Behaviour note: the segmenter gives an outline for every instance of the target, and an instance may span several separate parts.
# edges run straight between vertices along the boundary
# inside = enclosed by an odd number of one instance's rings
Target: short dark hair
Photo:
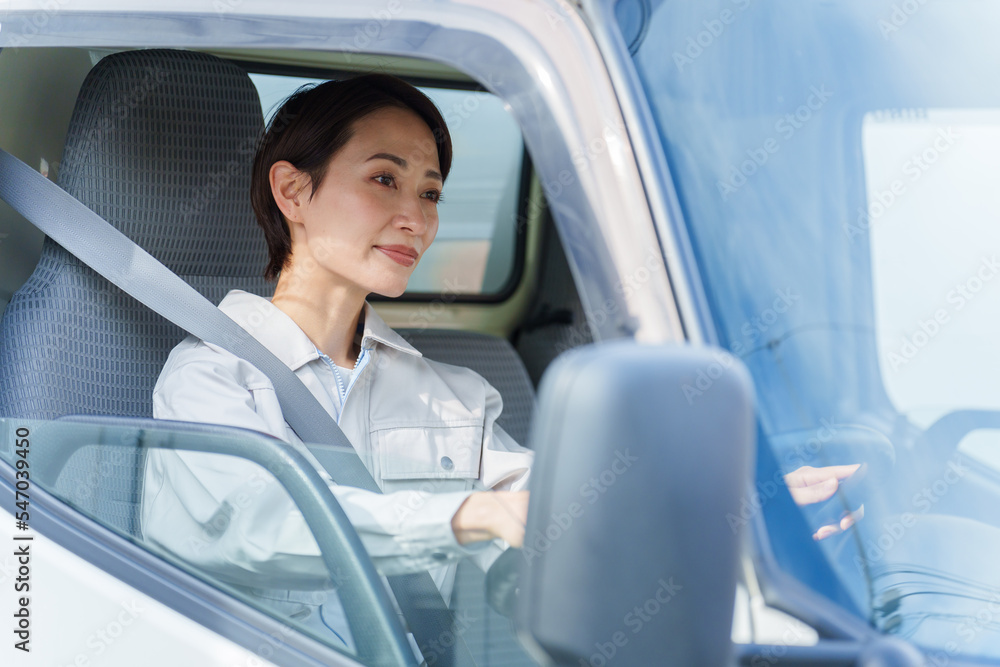
[[[426,122],[433,136],[442,177],[447,179],[452,159],[452,144],[446,123],[432,101],[418,89],[397,77],[385,74],[367,74],[348,79],[303,86],[286,100],[267,126],[257,148],[252,171],[251,190],[251,203],[258,222],[264,233],[269,252],[269,260],[264,272],[265,279],[276,280],[291,254],[291,240],[288,225],[271,192],[269,174],[271,167],[278,161],[286,160],[309,176],[313,194],[320,187],[332,158],[352,137],[354,123],[366,116],[388,106],[411,110]]]

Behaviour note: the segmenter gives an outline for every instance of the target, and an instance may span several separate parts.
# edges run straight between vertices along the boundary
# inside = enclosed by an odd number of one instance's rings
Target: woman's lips
[[[375,247],[394,261],[403,266],[409,267],[415,264],[418,254],[416,250],[407,246],[377,246]]]

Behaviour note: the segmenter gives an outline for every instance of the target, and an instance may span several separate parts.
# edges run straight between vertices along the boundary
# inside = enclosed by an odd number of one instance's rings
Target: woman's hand
[[[521,547],[523,543],[528,509],[529,491],[488,491],[472,493],[457,511],[451,521],[452,528],[458,542],[463,545],[475,542],[500,538],[514,547]]]
[[[810,466],[804,466],[784,476],[785,482],[795,502],[800,506],[822,502],[832,497],[836,492],[842,480],[851,476],[860,468],[859,464],[815,468]],[[813,539],[820,540],[845,530],[863,517],[864,509],[863,505],[854,511],[845,513],[838,523],[823,526],[813,534]]]

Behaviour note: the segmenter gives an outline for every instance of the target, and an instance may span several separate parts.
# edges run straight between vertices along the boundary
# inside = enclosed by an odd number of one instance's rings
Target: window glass
[[[720,343],[742,359],[754,378],[760,428],[757,479],[740,509],[726,518],[732,526],[765,529],[776,565],[877,629],[916,643],[942,664],[965,657],[1000,659],[1000,632],[992,620],[1000,585],[991,553],[1000,546],[1000,477],[997,473],[1000,394],[996,387],[1000,286],[994,279],[1000,238],[996,227],[1000,89],[990,85],[1000,54],[992,28],[1000,19],[1000,5],[968,1],[927,3],[886,0],[792,3],[769,0],[716,0],[698,3],[621,0],[618,13],[654,123],[650,137],[663,150]],[[862,466],[826,493],[802,494],[802,469]]]
[[[420,87],[439,107],[451,133],[454,152],[452,168],[443,190],[444,200],[439,206],[439,229],[436,239],[412,275],[406,293],[412,295],[498,295],[508,287],[517,266],[517,219],[524,148],[520,131],[498,98],[487,92],[429,87]],[[318,83],[323,80],[279,75],[251,73],[251,79],[258,88],[266,120],[270,119],[287,97],[302,85]]]
[[[220,427],[185,424],[152,428],[148,419],[135,428],[114,419],[87,423],[72,420],[42,421],[0,419],[0,461],[12,467],[24,494],[41,488],[73,508],[168,561],[289,626],[365,664],[399,664],[386,647],[394,636],[408,658],[419,653],[427,664],[447,664],[466,655],[475,664],[518,667],[534,665],[516,639],[512,623],[491,608],[486,599],[485,571],[500,548],[473,550],[469,558],[430,571],[426,583],[439,588],[452,614],[434,626],[412,616],[436,613],[423,597],[406,606],[403,621],[413,634],[391,634],[397,615],[390,596],[434,594],[431,590],[393,582],[390,590],[367,556],[344,535],[358,536],[345,516],[316,508],[316,493],[287,462],[286,444],[256,433]],[[357,456],[321,447],[315,454],[333,470],[342,456]],[[428,491],[448,491],[446,481],[427,479],[420,487]],[[370,601],[373,594],[389,593],[381,605]],[[386,487],[413,486],[395,480]]]
[[[231,523],[260,521],[261,505],[273,508],[285,506],[294,520],[303,521],[298,506],[272,472],[241,456],[200,451],[238,451],[252,439],[260,443],[265,438],[254,435],[242,437],[233,429],[226,435],[165,429],[133,428],[61,421],[0,420],[0,459],[13,467],[26,498],[30,498],[31,489],[43,489],[87,516],[233,596],[341,652],[363,658],[358,652],[358,641],[367,641],[373,626],[364,622],[371,612],[352,591],[358,575],[348,564],[331,567],[308,526],[298,531],[298,540],[284,534],[269,544],[258,543],[260,553],[226,547]],[[183,487],[188,504],[163,500],[165,495]],[[212,495],[228,486],[225,496]],[[261,554],[273,548],[273,559]],[[275,448],[275,441],[266,440],[267,447]],[[200,463],[197,475],[190,471]]]
[[[880,366],[886,389],[897,408],[922,425],[928,425],[942,415],[959,408],[1000,408],[1000,387],[991,379],[1000,373],[1000,355],[994,354],[1000,333],[1000,281],[992,281],[1000,269],[996,249],[1000,247],[1000,227],[995,223],[1000,212],[1000,190],[991,186],[1000,170],[1000,110],[884,110],[864,115],[862,130],[867,206],[858,213],[855,226],[869,228],[872,259],[872,277]]]
[[[1000,408],[1000,388],[994,380],[1000,373],[1000,355],[995,354],[1000,332],[1000,281],[992,281],[1000,269],[1000,228],[995,223],[1000,212],[1000,191],[991,185],[1000,171],[1000,109],[888,109],[866,114],[861,128],[868,207],[858,212],[855,228],[870,232],[876,329],[881,373],[889,396],[896,407],[918,425],[928,426],[947,413],[962,409],[993,410]],[[980,429],[963,438],[957,449],[1000,471],[1000,450],[995,429]]]

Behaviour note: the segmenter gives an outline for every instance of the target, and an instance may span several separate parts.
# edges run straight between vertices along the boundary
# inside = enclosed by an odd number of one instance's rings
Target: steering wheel
[[[488,603],[496,612],[508,618],[513,618],[517,605],[520,586],[520,569],[524,561],[522,549],[516,548],[508,548],[494,562],[486,573],[485,582],[485,596]]]
[[[918,439],[915,445],[915,449],[925,451],[929,449],[933,455],[942,457],[942,461],[951,456],[962,439],[971,432],[980,429],[1000,429],[1000,411],[988,410],[958,410],[944,415],[927,428]]]

